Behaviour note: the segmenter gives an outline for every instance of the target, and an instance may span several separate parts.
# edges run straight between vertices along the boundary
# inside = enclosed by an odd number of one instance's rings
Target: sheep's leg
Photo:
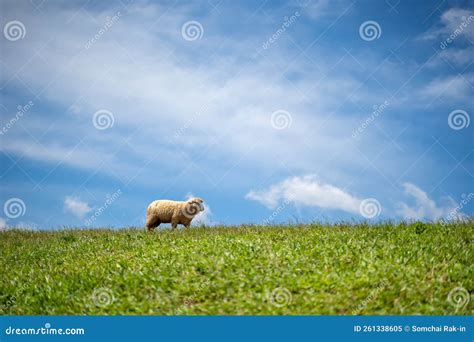
[[[184,227],[185,225],[185,229],[189,229],[190,228],[190,224],[185,224]]]
[[[172,223],[172,229],[175,230],[177,228],[178,222],[173,220],[172,219],[171,225]]]

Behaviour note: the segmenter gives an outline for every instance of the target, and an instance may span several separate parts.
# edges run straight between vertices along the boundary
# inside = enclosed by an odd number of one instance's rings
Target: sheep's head
[[[183,213],[186,217],[191,218],[192,218],[198,214],[199,212],[204,211],[204,207],[203,203],[204,201],[200,198],[192,198],[186,201],[183,209]]]

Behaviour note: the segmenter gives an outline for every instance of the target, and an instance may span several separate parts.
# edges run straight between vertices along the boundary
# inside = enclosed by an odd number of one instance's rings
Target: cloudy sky
[[[106,1],[14,1],[1,1],[1,59],[0,202],[0,226],[48,229],[66,226],[143,226],[148,202],[162,198],[182,200],[194,195],[205,199],[207,208],[201,222],[217,224],[304,222],[317,221],[409,219],[434,220],[470,215],[474,212],[473,94],[474,10],[469,1],[340,1],[310,0],[280,1]]]

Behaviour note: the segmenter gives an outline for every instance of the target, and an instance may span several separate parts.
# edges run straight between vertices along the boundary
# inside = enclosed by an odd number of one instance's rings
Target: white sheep
[[[178,224],[182,224],[188,229],[192,220],[199,212],[204,211],[203,200],[200,198],[192,198],[186,201],[160,200],[156,200],[150,203],[147,209],[147,214],[146,227],[148,231],[151,231],[162,223],[171,223],[174,230]]]

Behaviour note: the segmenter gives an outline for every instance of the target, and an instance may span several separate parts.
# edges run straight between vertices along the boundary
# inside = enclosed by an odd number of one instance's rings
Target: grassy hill
[[[472,222],[446,225],[434,224],[381,224],[372,226],[361,224],[274,226],[205,227],[174,231],[164,230],[148,233],[140,229],[65,230],[48,232],[4,231],[0,233],[0,313],[5,314],[156,314],[160,315],[187,314],[393,314],[472,314],[474,305],[469,298],[474,289],[474,226]]]

